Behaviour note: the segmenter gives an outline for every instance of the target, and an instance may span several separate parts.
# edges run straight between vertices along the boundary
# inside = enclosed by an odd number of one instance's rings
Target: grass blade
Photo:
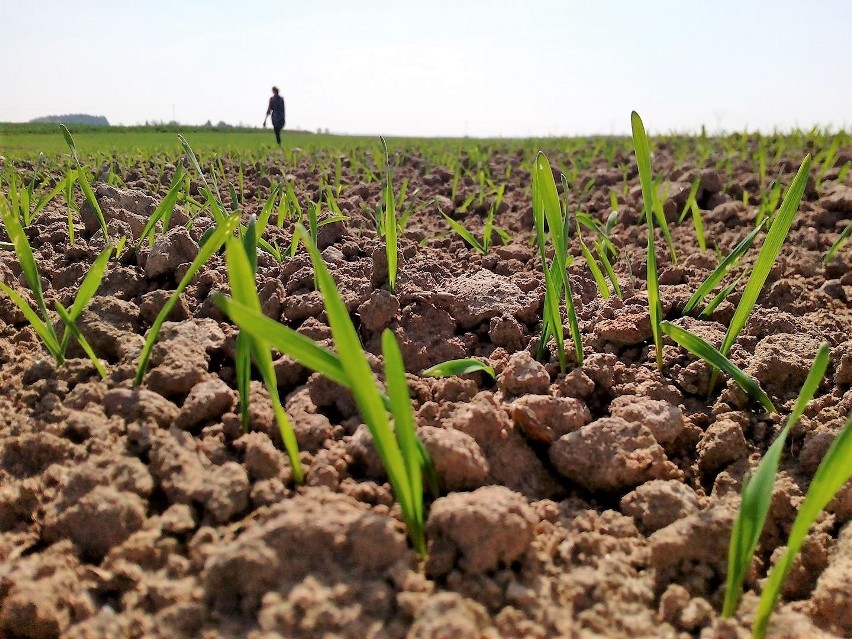
[[[40,276],[30,244],[17,214],[6,206],[5,200],[3,200],[2,211],[3,222],[6,228],[7,234],[14,246],[14,250],[19,261],[26,280],[35,297],[44,321],[53,337],[53,342],[57,341],[56,337],[44,299]]]
[[[298,226],[296,231],[310,254],[319,288],[324,298],[326,311],[334,342],[358,409],[373,437],[374,443],[387,472],[389,481],[400,504],[405,521],[415,521],[415,508],[404,460],[393,432],[372,372],[342,298],[317,248],[307,235],[303,227]]]
[[[30,306],[25,299],[12,289],[0,281],[0,290],[8,296],[22,312],[50,353],[58,363],[63,363],[63,358],[61,350],[51,324],[42,320],[34,310]]]
[[[832,245],[827,252],[822,261],[823,265],[826,265],[852,233],[852,222],[850,222],[844,229],[836,241]]]
[[[300,484],[304,482],[304,473],[300,461],[298,444],[291,424],[281,403],[269,344],[264,340],[241,330],[238,342],[242,339],[241,351],[237,355],[244,358],[240,365],[240,392],[246,394],[241,396],[240,403],[245,421],[244,428],[248,427],[248,399],[250,375],[251,354],[269,395],[276,422],[290,462],[295,483]],[[231,234],[226,239],[226,258],[229,281],[232,293],[242,304],[256,312],[261,312],[261,306],[255,285],[255,276],[244,244]],[[245,237],[255,238],[255,229],[252,223]]]
[[[760,537],[770,505],[774,483],[785,441],[790,430],[798,421],[822,380],[828,364],[830,351],[827,343],[822,343],[800,392],[793,409],[781,431],[764,456],[750,481],[746,482],[743,488],[740,508],[734,523],[729,550],[728,567],[725,596],[722,613],[724,617],[734,616],[741,594],[743,581],[750,565]]]
[[[753,243],[758,234],[765,225],[767,221],[763,221],[754,229],[733,249],[729,255],[725,257],[699,287],[689,300],[684,308],[683,313],[688,314],[693,311],[700,302],[715,288],[718,283],[737,262],[739,259]]]
[[[170,217],[182,189],[185,172],[181,166],[178,166],[173,176],[169,190],[166,195],[149,218],[137,241],[136,248],[139,248],[146,238],[149,240],[149,246],[153,245],[154,241],[156,224],[167,216]],[[163,231],[169,230],[165,227]]]
[[[78,342],[92,363],[101,378],[106,380],[107,374],[106,370],[94,352],[91,346],[84,336],[79,330],[70,314],[61,303],[56,302],[55,308],[66,327],[66,334],[74,337]]]
[[[103,250],[98,256],[84,278],[76,295],[68,314],[72,323],[76,322],[83,310],[96,293],[103,279],[113,248],[110,246]],[[61,344],[61,350],[64,356],[70,336],[67,332],[63,337]]]
[[[652,333],[655,346],[656,361],[658,369],[662,369],[662,337],[660,324],[662,320],[662,309],[659,296],[658,272],[656,258],[654,236],[654,220],[658,208],[663,225],[665,218],[657,197],[656,190],[652,180],[650,153],[648,142],[643,123],[639,115],[634,111],[631,115],[631,120],[634,146],[646,214],[646,220],[648,233],[647,244],[647,279],[649,311]]]
[[[486,249],[464,226],[441,211],[442,215],[454,231],[472,247],[483,255],[486,254]]]
[[[329,379],[343,386],[348,386],[349,382],[337,355],[319,345],[311,339],[294,330],[275,321],[239,302],[219,295],[215,299],[217,306],[230,317],[235,324],[253,336],[265,340],[278,351],[292,358],[305,367],[320,373]]]
[[[811,158],[808,154],[803,161],[783,201],[782,206],[772,222],[768,233],[759,253],[751,274],[746,284],[739,303],[732,318],[720,351],[726,355],[744,326],[754,306],[791,226],[804,192],[810,171]]]
[[[471,358],[463,359],[449,360],[426,369],[422,372],[422,376],[437,377],[458,376],[480,371],[485,373],[494,379],[497,377],[493,368],[476,359]]]
[[[207,242],[202,245],[198,254],[181,280],[178,286],[161,310],[148,333],[145,343],[141,352],[134,381],[134,386],[139,386],[142,382],[147,369],[152,349],[162,325],[176,304],[182,292],[212,255],[216,253],[234,231],[239,222],[240,214],[235,213],[218,226]]]
[[[804,500],[800,506],[789,535],[785,552],[771,571],[764,585],[752,628],[753,638],[764,639],[770,616],[778,600],[783,584],[812,524],[838,491],[852,476],[852,416],[850,416],[841,432],[834,441],[817,469]]]
[[[397,228],[397,223],[392,183],[392,172],[386,143],[383,137],[381,139],[384,150],[386,163],[386,184],[384,192],[385,214],[384,224],[389,287],[391,291],[395,290],[398,261]]]
[[[692,333],[665,320],[660,326],[664,333],[689,352],[728,374],[751,398],[759,402],[769,413],[776,412],[774,406],[769,398],[756,381],[729,360],[711,345]]]
[[[413,546],[422,558],[426,556],[426,546],[424,526],[423,485],[420,451],[416,434],[414,415],[405,374],[403,359],[397,342],[392,331],[385,329],[382,335],[382,351],[384,358],[384,367],[391,412],[393,417],[397,442],[404,462],[408,480],[409,498],[411,502],[410,515],[406,520]]]

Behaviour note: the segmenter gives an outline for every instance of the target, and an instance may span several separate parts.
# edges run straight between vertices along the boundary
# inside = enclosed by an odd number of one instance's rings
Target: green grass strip
[[[239,222],[240,214],[236,213],[224,220],[206,242],[201,246],[198,254],[172,294],[157,316],[149,331],[141,353],[134,381],[134,386],[139,386],[142,382],[147,369],[151,353],[162,325],[178,301],[180,295],[207,261],[219,250],[226,240],[234,231]]]
[[[665,320],[661,325],[662,331],[677,343],[695,356],[699,357],[716,368],[722,370],[735,380],[740,387],[753,399],[761,404],[769,413],[776,412],[774,406],[769,398],[756,381],[734,364],[711,345],[696,335]]]
[[[736,611],[746,573],[750,565],[760,537],[771,502],[774,484],[783,448],[789,432],[798,421],[819,386],[828,365],[830,352],[828,344],[822,343],[794,406],[783,428],[767,451],[751,479],[744,482],[740,507],[732,529],[728,560],[728,569],[722,615],[731,618]]]
[[[778,601],[783,585],[795,559],[812,525],[819,515],[844,484],[852,477],[852,416],[850,416],[841,432],[834,441],[824,457],[813,478],[804,500],[800,505],[788,538],[786,550],[771,571],[763,587],[752,629],[753,638],[760,639],[765,637],[769,619]]]

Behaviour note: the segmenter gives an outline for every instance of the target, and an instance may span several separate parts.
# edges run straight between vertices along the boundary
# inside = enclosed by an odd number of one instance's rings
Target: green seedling
[[[622,299],[623,296],[619,281],[607,253],[607,249],[600,243],[595,244],[597,254],[606,272],[614,291],[618,298]]]
[[[841,136],[835,136],[829,148],[822,153],[815,160],[820,166],[815,179],[815,188],[817,193],[821,193],[822,187],[822,182],[827,171],[834,167],[841,140]]]
[[[659,294],[658,274],[654,238],[654,218],[662,220],[661,225],[665,223],[665,217],[652,180],[650,151],[643,123],[639,115],[634,111],[631,115],[631,120],[634,146],[641,184],[648,231],[647,246],[647,277],[649,312],[653,339],[655,346],[656,362],[658,369],[662,369],[662,333],[660,325],[662,321],[662,309]]]
[[[153,246],[156,230],[156,225],[162,221],[162,225],[163,231],[167,231],[173,211],[184,184],[185,170],[180,166],[178,166],[172,178],[169,190],[164,198],[150,216],[137,241],[136,246],[137,251],[147,238],[149,247]]]
[[[726,355],[742,330],[754,306],[791,226],[804,192],[810,170],[811,158],[808,154],[803,161],[783,201],[781,208],[772,221],[768,234],[761,248],[725,336],[720,352]],[[715,382],[715,371],[711,383],[711,389]]]
[[[607,282],[606,278],[597,263],[593,255],[583,240],[581,234],[580,228],[578,223],[577,229],[577,233],[582,254],[592,274],[599,293],[604,300],[609,299],[611,294]]]
[[[702,359],[715,368],[723,371],[736,381],[745,393],[750,397],[761,404],[769,413],[775,412],[775,408],[770,399],[755,380],[743,371],[711,345],[696,335],[667,321],[663,321],[660,326],[661,330],[678,344],[694,355]]]
[[[77,166],[77,182],[80,186],[87,201],[94,212],[99,222],[106,243],[109,244],[109,235],[106,221],[99,204],[91,187],[87,171],[85,170],[80,161],[76,145],[70,132],[65,125],[59,124]]]
[[[575,352],[575,360],[578,365],[582,364],[583,358],[582,344],[570,282],[567,271],[569,264],[567,231],[567,217],[563,214],[550,163],[545,155],[540,151],[536,157],[532,177],[533,216],[537,243],[542,263],[545,285],[544,313],[539,351],[539,356],[551,336],[555,339],[561,371],[565,372],[567,365],[565,353],[561,306],[564,300]],[[548,236],[553,249],[554,257],[552,264],[548,266],[546,245]]]
[[[718,307],[733,291],[741,280],[744,275],[741,275],[720,290],[718,294],[711,299],[711,300],[701,312],[698,317],[710,317]]]
[[[286,449],[293,473],[294,481],[299,484],[304,483],[304,474],[299,457],[298,444],[291,424],[282,406],[278,391],[277,382],[269,343],[256,335],[240,330],[237,340],[235,365],[236,365],[241,415],[244,430],[248,429],[249,390],[251,361],[253,359],[268,392],[279,432]],[[255,223],[253,219],[249,224],[243,243],[230,234],[226,239],[226,258],[230,288],[234,299],[253,311],[260,313],[261,305],[257,292],[255,280],[256,264],[256,242]]]
[[[716,286],[722,279],[738,262],[741,257],[748,249],[752,244],[759,233],[766,225],[766,221],[763,221],[740,242],[735,247],[728,256],[725,257],[698,288],[689,300],[684,308],[683,313],[688,314],[695,310],[704,299]]]
[[[382,145],[384,150],[386,167],[386,183],[384,191],[384,223],[386,254],[388,273],[388,282],[390,290],[394,291],[396,287],[396,279],[398,263],[397,223],[395,202],[392,183],[392,173],[386,141],[381,137]]]
[[[214,231],[201,246],[198,254],[191,264],[175,290],[164,305],[148,332],[145,343],[141,352],[134,380],[134,386],[139,386],[142,382],[147,369],[151,353],[162,325],[178,301],[180,295],[207,261],[224,245],[227,238],[231,236],[239,223],[240,213],[234,213],[217,226]]]
[[[476,359],[470,358],[465,359],[449,360],[426,369],[422,373],[423,376],[432,377],[439,377],[458,376],[478,372],[484,372],[493,379],[497,378],[493,368]]]
[[[398,429],[396,435],[391,427],[381,394],[342,298],[319,252],[302,227],[297,227],[297,233],[309,252],[320,290],[323,296],[334,343],[358,409],[372,435],[374,443],[387,472],[389,480],[400,505],[413,544],[420,555],[424,557],[426,552],[421,490],[413,482],[416,466],[418,474],[423,460],[422,447],[411,444],[406,429],[407,412],[412,411],[406,387],[404,392],[399,387],[405,385],[401,362],[393,336],[387,332],[382,336],[386,365],[391,358],[389,386],[390,407]]]
[[[98,256],[82,282],[69,312],[57,303],[57,311],[67,327],[61,342],[55,331],[52,319],[48,311],[41,285],[41,279],[31,247],[17,215],[12,212],[5,198],[0,197],[0,206],[3,222],[19,261],[27,283],[34,295],[41,317],[24,298],[4,283],[0,283],[0,288],[22,312],[41,340],[47,350],[58,364],[63,363],[69,339],[72,335],[76,337],[84,350],[92,360],[98,372],[105,376],[102,366],[92,352],[90,347],[74,324],[99,287],[113,249],[109,246]]]
[[[838,251],[852,233],[852,222],[850,222],[841,233],[836,241],[832,245],[827,252],[822,261],[823,265],[826,265]]]
[[[852,416],[850,416],[841,432],[832,444],[816,471],[804,500],[800,505],[786,544],[786,549],[769,574],[762,591],[752,628],[752,634],[755,639],[764,639],[771,614],[775,607],[794,560],[800,549],[812,525],[819,515],[852,475]]]
[[[495,232],[505,241],[505,239],[500,230],[493,226],[493,221],[496,207],[493,204],[489,209],[484,225],[482,242],[479,240],[467,229],[463,225],[446,214],[439,208],[438,210],[453,230],[467,243],[478,252],[486,256],[491,245],[491,238]]]
[[[107,375],[107,371],[94,352],[90,344],[79,330],[69,312],[60,302],[55,302],[55,308],[65,326],[66,335],[72,336],[76,339],[87,356],[102,379],[106,379]]]
[[[732,529],[728,560],[728,569],[725,595],[722,613],[724,617],[732,617],[736,611],[746,573],[751,564],[770,505],[775,479],[784,445],[789,432],[798,421],[822,380],[829,361],[829,347],[824,342],[820,347],[791,413],[781,431],[767,451],[752,477],[744,481],[740,507]]]

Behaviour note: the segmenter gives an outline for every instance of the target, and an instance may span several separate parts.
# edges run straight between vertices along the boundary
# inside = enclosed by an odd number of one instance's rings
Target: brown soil
[[[79,326],[109,368],[109,379],[101,381],[81,352],[57,368],[8,298],[0,298],[0,639],[155,637],[220,639],[345,638],[744,638],[765,571],[782,546],[814,470],[852,409],[852,248],[823,267],[820,260],[852,213],[852,183],[829,171],[820,196],[810,187],[787,242],[731,358],[759,380],[779,407],[789,411],[821,339],[833,347],[830,372],[788,444],[766,526],[738,619],[719,618],[729,536],[742,481],[781,427],[781,416],[767,416],[730,382],[706,401],[709,370],[675,345],[665,346],[663,372],[654,366],[644,282],[645,230],[635,223],[641,198],[634,168],[612,237],[623,258],[616,265],[626,296],[602,301],[581,256],[571,266],[586,359],[563,376],[550,355],[546,364],[534,361],[543,295],[540,264],[530,243],[531,219],[526,158],[496,152],[490,160],[495,176],[514,168],[496,222],[515,237],[482,257],[452,235],[432,205],[414,212],[402,241],[397,291],[388,291],[383,247],[362,208],[374,209],[383,185],[363,182],[344,166],[340,206],[351,219],[323,228],[320,245],[368,350],[378,355],[381,331],[388,326],[398,337],[409,373],[419,430],[443,483],[444,494],[428,504],[429,559],[421,564],[410,546],[378,456],[349,394],[283,356],[275,367],[307,469],[307,486],[294,486],[263,385],[252,385],[251,433],[240,432],[232,360],[235,332],[210,301],[213,292],[228,290],[223,258],[216,255],[188,289],[159,338],[143,388],[130,388],[144,333],[194,256],[207,222],[171,229],[150,249],[130,253],[109,274]],[[852,637],[852,486],[846,486],[814,527],[792,572],[772,628],[773,637]],[[74,247],[67,245],[64,207],[50,206],[29,232],[50,298],[67,304],[104,242],[85,208]],[[281,264],[261,253],[258,280],[265,313],[328,345],[330,335],[308,260],[303,254]],[[708,239],[726,253],[749,231],[757,209],[737,199],[756,176],[739,166],[732,176],[706,169],[699,194]],[[699,253],[689,221],[672,229],[681,260],[673,267],[660,251],[663,310],[671,320],[717,261],[713,251]],[[135,236],[167,186],[133,167],[124,172],[135,191],[97,188],[113,234]],[[449,200],[452,173],[415,156],[402,159],[395,175],[424,200],[438,196],[449,211],[477,188],[466,178],[455,203]],[[284,168],[272,161],[247,168],[248,212],[256,212],[283,168],[304,198],[316,196],[318,179],[309,162]],[[485,358],[499,373],[494,384],[480,374],[440,380],[418,376],[424,367],[467,355]],[[676,217],[696,167],[678,164],[664,146],[655,157],[655,171],[671,180],[667,210]],[[603,221],[609,213],[609,185],[620,191],[621,172],[602,161],[579,177],[598,180],[584,208]],[[737,292],[708,319],[685,318],[679,322],[718,345],[737,300]],[[0,276],[23,290],[20,268],[11,252],[0,252]],[[479,234],[488,202],[465,219]],[[790,160],[782,174],[787,185],[798,163]],[[287,228],[269,234],[286,246]]]

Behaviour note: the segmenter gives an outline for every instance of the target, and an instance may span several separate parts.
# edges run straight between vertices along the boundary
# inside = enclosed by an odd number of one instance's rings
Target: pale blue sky
[[[272,83],[279,85],[288,105],[287,127],[360,134],[510,136],[627,133],[631,109],[639,111],[650,130],[730,130],[852,125],[852,2],[798,0],[689,2],[664,0],[595,2],[440,0],[434,2],[317,0],[232,2],[207,0],[124,2],[117,0],[41,1],[0,0],[0,121],[24,121],[40,115],[80,112],[106,115],[112,124],[176,119],[183,123],[226,122],[260,126]]]

